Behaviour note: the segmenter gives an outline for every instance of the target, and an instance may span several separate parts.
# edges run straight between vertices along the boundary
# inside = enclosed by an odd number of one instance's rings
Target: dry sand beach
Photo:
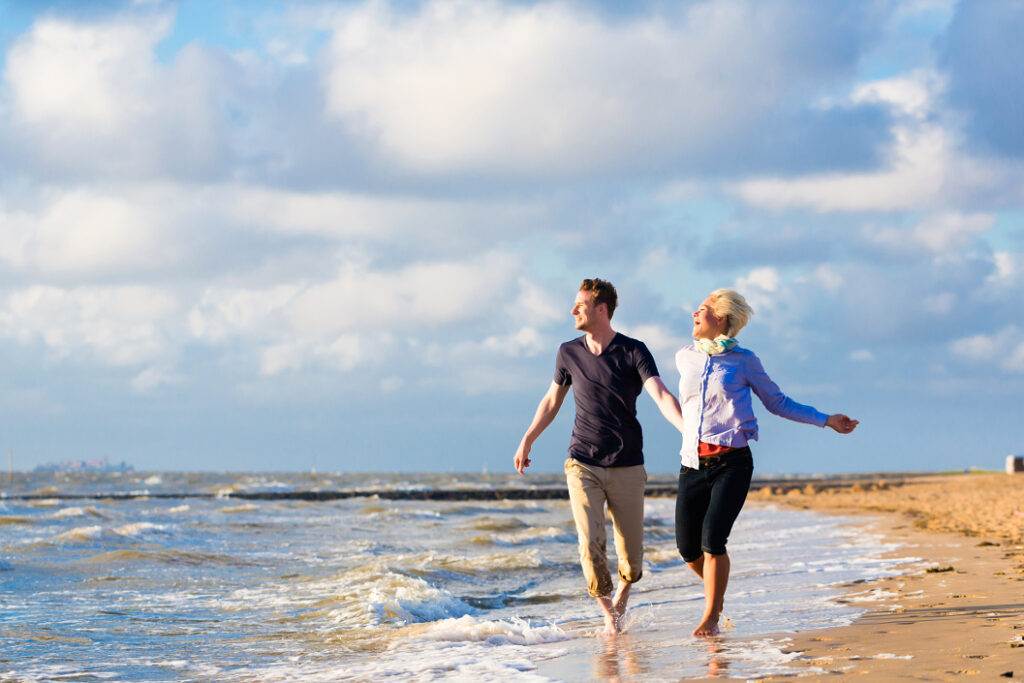
[[[787,491],[767,488],[751,492],[751,500],[869,518],[869,530],[903,544],[900,554],[921,557],[926,563],[902,576],[849,586],[845,600],[872,608],[851,626],[796,634],[789,651],[802,653],[794,663],[805,670],[799,675],[811,678],[859,677],[871,681],[906,680],[942,681],[963,679],[1024,681],[1024,474],[973,473],[969,474],[912,477],[837,488],[813,487]],[[765,681],[789,680],[793,677],[766,677]]]

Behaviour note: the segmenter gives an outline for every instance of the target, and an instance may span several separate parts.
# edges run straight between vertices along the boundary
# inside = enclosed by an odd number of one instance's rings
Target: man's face
[[[585,332],[593,330],[599,312],[593,301],[593,295],[591,292],[579,291],[575,299],[571,314],[574,317],[575,329]],[[599,306],[605,306],[604,303]]]

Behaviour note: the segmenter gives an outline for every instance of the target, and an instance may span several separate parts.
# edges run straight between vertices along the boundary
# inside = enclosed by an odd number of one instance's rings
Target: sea
[[[504,491],[565,489],[559,475],[255,473],[148,473],[130,472],[18,472],[0,491],[0,681],[676,681],[702,677],[744,679],[797,672],[786,646],[793,631],[846,625],[871,604],[839,599],[860,583],[905,572],[919,560],[866,529],[863,520],[749,502],[735,525],[729,545],[732,568],[721,637],[697,640],[689,635],[703,609],[703,587],[680,559],[674,545],[674,499],[649,496],[645,503],[644,578],[634,586],[624,633],[605,637],[597,605],[587,594],[578,563],[576,534],[566,499],[507,498]],[[304,496],[310,493],[360,492],[350,497]],[[491,491],[495,499],[457,495]],[[451,492],[447,499],[433,500],[425,493]]]

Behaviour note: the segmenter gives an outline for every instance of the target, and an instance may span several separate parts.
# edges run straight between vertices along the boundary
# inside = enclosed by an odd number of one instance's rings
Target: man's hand
[[[850,418],[843,414],[833,414],[828,416],[825,426],[830,427],[837,432],[841,434],[849,434],[857,427],[859,421]]]
[[[524,470],[530,465],[530,461],[529,454],[532,447],[524,442],[520,444],[514,457],[514,466],[519,474],[524,474]]]

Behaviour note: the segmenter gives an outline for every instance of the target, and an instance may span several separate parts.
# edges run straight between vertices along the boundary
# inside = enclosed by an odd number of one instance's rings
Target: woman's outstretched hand
[[[850,418],[843,414],[833,414],[828,416],[825,426],[830,427],[837,432],[841,434],[847,434],[852,432],[860,422]]]

